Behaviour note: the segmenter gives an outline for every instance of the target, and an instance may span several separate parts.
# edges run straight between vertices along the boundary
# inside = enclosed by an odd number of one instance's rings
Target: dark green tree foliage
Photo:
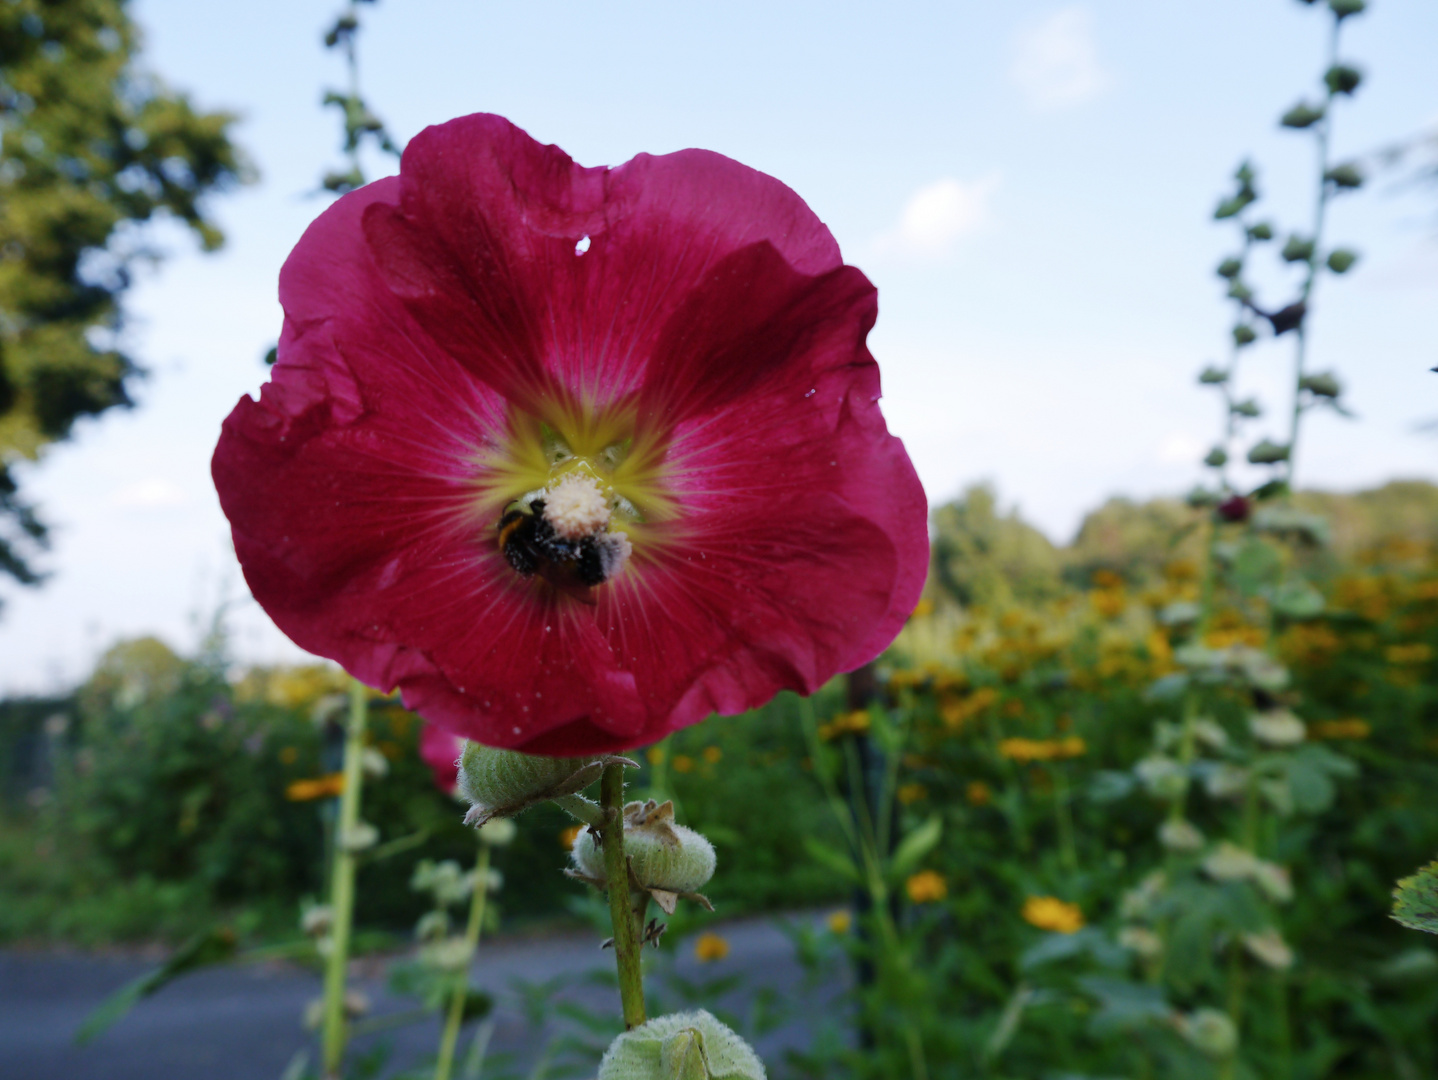
[[[996,494],[990,486],[977,485],[966,490],[962,497],[933,511],[932,576],[939,592],[963,605],[1000,606],[1015,602],[1032,602],[1048,599],[1060,592],[1060,560],[1052,544],[1042,533],[1020,519],[1016,510],[1003,517],[998,511]]]
[[[229,137],[234,115],[201,112],[134,63],[139,37],[123,0],[8,0],[0,6],[0,573],[29,584],[38,579],[25,560],[45,543],[45,529],[18,493],[10,468],[20,459],[35,459],[47,443],[66,438],[76,419],[131,404],[130,385],[141,369],[122,348],[123,300],[137,262],[157,259],[138,226],[164,214],[187,223],[207,252],[222,245],[223,235],[206,213],[205,197],[244,180],[248,167]]]

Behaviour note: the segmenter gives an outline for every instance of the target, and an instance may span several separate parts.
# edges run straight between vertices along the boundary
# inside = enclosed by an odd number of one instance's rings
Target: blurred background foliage
[[[713,918],[841,906],[823,929],[794,931],[800,956],[823,982],[846,960],[878,967],[881,977],[854,985],[853,1010],[825,1019],[810,1050],[773,1065],[777,1076],[883,1076],[907,1073],[882,1040],[856,1056],[852,1016],[873,1031],[913,1026],[937,1075],[1047,1076],[1056,1067],[1101,1069],[1163,1063],[1163,1076],[1225,1076],[1171,1021],[1134,1029],[1144,1018],[1184,1016],[1223,989],[1213,945],[1246,910],[1227,887],[1193,885],[1177,911],[1174,966],[1155,984],[1125,940],[1136,892],[1174,858],[1158,838],[1169,809],[1144,771],[1174,720],[1175,704],[1153,690],[1176,671],[1177,632],[1162,614],[1199,596],[1194,524],[1204,513],[1172,502],[1111,501],[1087,517],[1072,545],[1056,547],[981,487],[938,511],[929,594],[876,671],[885,714],[851,707],[841,679],[807,703],[788,695],[744,717],[711,719],[643,752],[638,793],[675,797],[680,817],[715,841],[722,869],[711,885],[718,916],[681,912],[664,944],[723,958]],[[255,942],[298,940],[297,912],[323,895],[325,816],[333,812],[343,676],[330,666],[233,670],[218,629],[188,658],[152,638],[117,643],[71,696],[0,702],[0,942],[176,941],[223,920]],[[1285,1031],[1285,1050],[1261,1039],[1244,1052],[1273,1076],[1418,1077],[1438,1074],[1438,951],[1388,918],[1392,884],[1438,848],[1438,487],[1400,482],[1357,495],[1299,494],[1298,505],[1322,511],[1333,523],[1331,547],[1297,551],[1326,602],[1319,616],[1281,623],[1276,643],[1309,729],[1287,779],[1300,813],[1265,813],[1260,848],[1291,871],[1294,900],[1279,910],[1293,967],[1257,979],[1248,1007],[1258,1031]],[[402,945],[427,902],[408,885],[420,859],[471,861],[474,840],[416,752],[420,722],[391,699],[373,699],[364,818],[380,827],[379,843],[360,871],[358,920],[372,942]],[[891,911],[904,954],[919,958],[903,977],[886,977],[841,828],[825,798],[813,756],[840,761],[896,723],[905,733],[892,748],[894,838],[937,830],[932,846],[893,872]],[[595,901],[561,874],[574,823],[548,805],[521,816],[517,840],[494,855],[505,882],[496,900],[504,927],[532,931],[591,919]],[[1263,613],[1221,605],[1204,640],[1209,648],[1259,644],[1269,632]],[[1246,738],[1244,697],[1220,698],[1213,718],[1233,740]],[[1220,837],[1234,811],[1217,799],[1192,807],[1192,825]],[[839,766],[839,783],[849,801],[866,782]],[[800,721],[811,708],[814,744]]]
[[[134,62],[139,40],[125,0],[13,0],[0,6],[0,317],[0,573],[29,584],[38,578],[28,560],[45,542],[45,527],[18,490],[10,467],[19,459],[35,459],[48,443],[66,438],[77,419],[131,404],[131,386],[143,369],[125,349],[123,298],[140,267],[161,260],[145,224],[165,218],[186,225],[207,252],[221,247],[224,237],[207,210],[207,198],[250,178],[253,170],[231,140],[232,114],[202,111]]]

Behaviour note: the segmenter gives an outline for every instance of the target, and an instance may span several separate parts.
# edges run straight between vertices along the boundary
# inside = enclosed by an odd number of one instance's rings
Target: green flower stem
[[[480,939],[488,892],[488,880],[491,852],[490,845],[481,841],[474,874],[475,878],[465,935],[464,965],[455,978],[441,1040],[435,1072],[435,1080],[449,1080],[453,1064],[455,1048],[463,1018],[464,1005],[468,996],[470,967]]]
[[[1052,770],[1054,793],[1056,827],[1060,845],[1060,855],[1062,864],[1072,871],[1077,871],[1079,863],[1071,803],[1072,794],[1067,780],[1065,766],[1056,762]]]
[[[602,828],[605,818],[603,809],[597,804],[581,795],[572,794],[553,798],[549,800],[578,820],[597,829]]]
[[[322,1052],[324,1076],[329,1080],[339,1077],[347,1036],[345,997],[347,965],[353,916],[355,867],[355,855],[346,848],[345,839],[358,823],[363,772],[362,763],[367,712],[367,688],[357,680],[350,680],[350,703],[343,760],[344,783],[338,817],[335,823],[330,898],[333,922],[330,953],[327,959],[323,1001]]]
[[[646,1022],[641,960],[641,944],[631,905],[629,875],[624,850],[623,818],[624,766],[617,763],[605,766],[601,778],[601,803],[606,819],[602,829],[602,842],[623,1016],[627,1031]]]
[[[1315,126],[1318,173],[1318,188],[1315,201],[1315,214],[1311,240],[1313,248],[1308,261],[1308,268],[1299,299],[1306,305],[1310,300],[1323,259],[1321,243],[1331,185],[1327,178],[1333,104],[1337,95],[1330,85],[1324,105],[1323,117]],[[1307,336],[1307,317],[1296,327],[1295,367],[1290,427],[1285,473],[1285,480],[1291,489],[1294,483],[1297,443],[1303,410],[1300,387],[1305,374]],[[1342,19],[1335,15],[1330,33],[1327,71],[1337,64],[1339,38]]]

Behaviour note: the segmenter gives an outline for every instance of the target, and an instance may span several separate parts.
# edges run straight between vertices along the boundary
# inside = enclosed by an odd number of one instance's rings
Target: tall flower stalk
[[[349,709],[345,734],[343,765],[344,784],[334,835],[330,903],[332,923],[324,986],[322,1040],[322,1061],[325,1078],[339,1077],[348,1035],[345,1008],[347,966],[353,921],[356,851],[360,845],[360,810],[368,689],[352,678],[349,691]]]
[[[470,965],[477,950],[485,915],[489,886],[491,846],[481,829],[479,836],[479,848],[473,875],[474,880],[464,938],[463,962],[454,979],[442,1032],[435,1072],[435,1080],[449,1080],[452,1070],[456,1046],[469,994]]]

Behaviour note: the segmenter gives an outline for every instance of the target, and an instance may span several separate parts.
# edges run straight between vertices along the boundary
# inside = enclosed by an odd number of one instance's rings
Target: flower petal
[[[862,665],[890,642],[917,600],[927,563],[926,503],[911,465],[878,413],[878,370],[864,343],[877,311],[873,286],[841,261],[831,235],[795,194],[774,179],[702,150],[635,160],[614,170],[584,169],[499,118],[478,115],[425,131],[406,150],[400,177],[367,186],[335,202],[306,232],[280,277],[286,323],[272,380],[257,402],[244,398],[226,423],[212,469],[253,594],[292,639],[378,687],[401,687],[406,704],[439,725],[484,743],[560,755],[638,746],[714,711],[740,712],[787,688],[810,693],[836,672]],[[648,524],[628,569],[585,603],[509,568],[496,544],[497,509],[475,495],[517,416],[576,401],[585,409],[630,408],[661,449],[661,471],[678,511]]]

